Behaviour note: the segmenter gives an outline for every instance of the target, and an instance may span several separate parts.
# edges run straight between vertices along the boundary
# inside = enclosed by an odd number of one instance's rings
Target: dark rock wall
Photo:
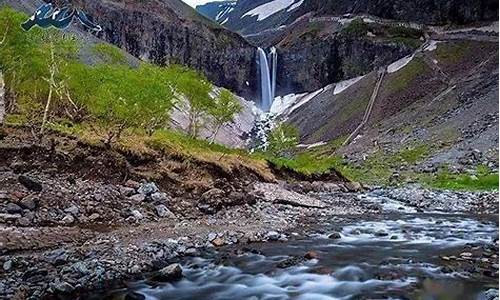
[[[315,91],[329,84],[365,74],[379,67],[397,60],[413,52],[415,50],[396,43],[384,43],[370,40],[339,36],[328,40],[316,40],[287,48],[279,48],[278,93],[283,94]]]
[[[219,86],[225,87],[248,99],[255,99],[257,84],[255,80],[256,76],[256,69],[255,48],[245,41],[242,37],[219,26],[200,15],[180,1],[175,0],[161,1],[157,0],[143,1],[129,1],[111,0],[107,1],[91,0],[73,0],[74,3],[80,6],[103,27],[103,31],[97,35],[109,42],[118,46],[135,56],[159,64],[170,64],[175,63],[189,66],[200,71],[206,75],[210,81]]]

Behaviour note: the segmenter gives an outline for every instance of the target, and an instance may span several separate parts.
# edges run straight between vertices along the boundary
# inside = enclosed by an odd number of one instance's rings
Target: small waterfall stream
[[[257,50],[258,56],[258,62],[261,81],[261,100],[260,105],[262,110],[267,112],[271,108],[275,95],[276,87],[277,65],[277,52],[275,47],[271,47],[269,55],[266,54],[265,50],[259,47]]]

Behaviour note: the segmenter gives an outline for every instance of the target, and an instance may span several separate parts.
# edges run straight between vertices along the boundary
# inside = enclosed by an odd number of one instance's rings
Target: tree
[[[268,134],[267,139],[268,144],[267,151],[276,156],[282,156],[289,155],[289,152],[294,149],[297,145],[299,140],[299,134],[297,129],[291,125],[284,123],[282,123],[277,126]]]
[[[96,79],[98,83],[93,94],[88,95],[86,106],[97,122],[107,129],[104,142],[108,145],[119,139],[125,129],[131,127],[143,127],[151,133],[155,129],[164,126],[169,117],[169,113],[173,105],[173,91],[168,84],[168,78],[163,76],[164,72],[161,68],[150,65],[143,65],[137,70],[124,65],[101,65],[92,70],[91,83]]]
[[[3,75],[1,71],[0,72],[0,127],[3,126],[5,114],[5,110],[4,91],[4,84]]]
[[[242,111],[242,106],[234,95],[229,91],[225,89],[222,89],[214,100],[212,105],[209,110],[209,114],[213,119],[214,126],[214,130],[212,138],[211,143],[214,143],[218,133],[225,124],[233,121],[236,114]]]
[[[197,137],[202,124],[201,125],[202,119],[208,112],[212,104],[212,100],[209,93],[212,91],[212,85],[208,82],[204,76],[197,72],[186,68],[178,67],[172,69],[177,73],[174,87],[176,91],[182,95],[187,100],[189,105],[188,112],[189,125],[188,130],[189,134],[193,137]]]

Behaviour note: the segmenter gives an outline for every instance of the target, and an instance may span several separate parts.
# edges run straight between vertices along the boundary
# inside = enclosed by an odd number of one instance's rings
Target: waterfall
[[[276,88],[277,61],[277,53],[276,48],[272,47],[269,56],[266,53],[260,46],[257,50],[259,58],[259,63],[261,82],[261,99],[260,106],[263,111],[269,111],[273,102],[275,94]]]

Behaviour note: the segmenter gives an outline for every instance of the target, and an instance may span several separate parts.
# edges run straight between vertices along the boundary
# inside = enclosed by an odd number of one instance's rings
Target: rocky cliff
[[[176,63],[186,65],[201,71],[207,76],[210,81],[219,86],[225,87],[248,99],[253,99],[256,89],[255,49],[241,37],[237,34],[227,30],[199,14],[180,0],[125,1],[121,0],[95,1],[74,0],[73,3],[79,5],[95,20],[104,28],[98,36],[139,58],[159,64],[169,64]]]
[[[466,24],[481,21],[493,21],[498,19],[498,1],[490,0],[467,1],[463,0],[391,0],[387,1],[369,0],[354,1],[348,0],[329,1],[319,0],[291,0],[287,1],[279,0],[240,0],[234,8],[223,21],[225,26],[230,29],[246,35],[253,34],[266,30],[293,23],[296,19],[306,14],[312,14],[316,16],[340,16],[346,14],[367,14],[383,18],[405,21],[411,21],[420,23],[436,25],[455,24]],[[259,12],[259,6],[262,16],[251,12]]]

